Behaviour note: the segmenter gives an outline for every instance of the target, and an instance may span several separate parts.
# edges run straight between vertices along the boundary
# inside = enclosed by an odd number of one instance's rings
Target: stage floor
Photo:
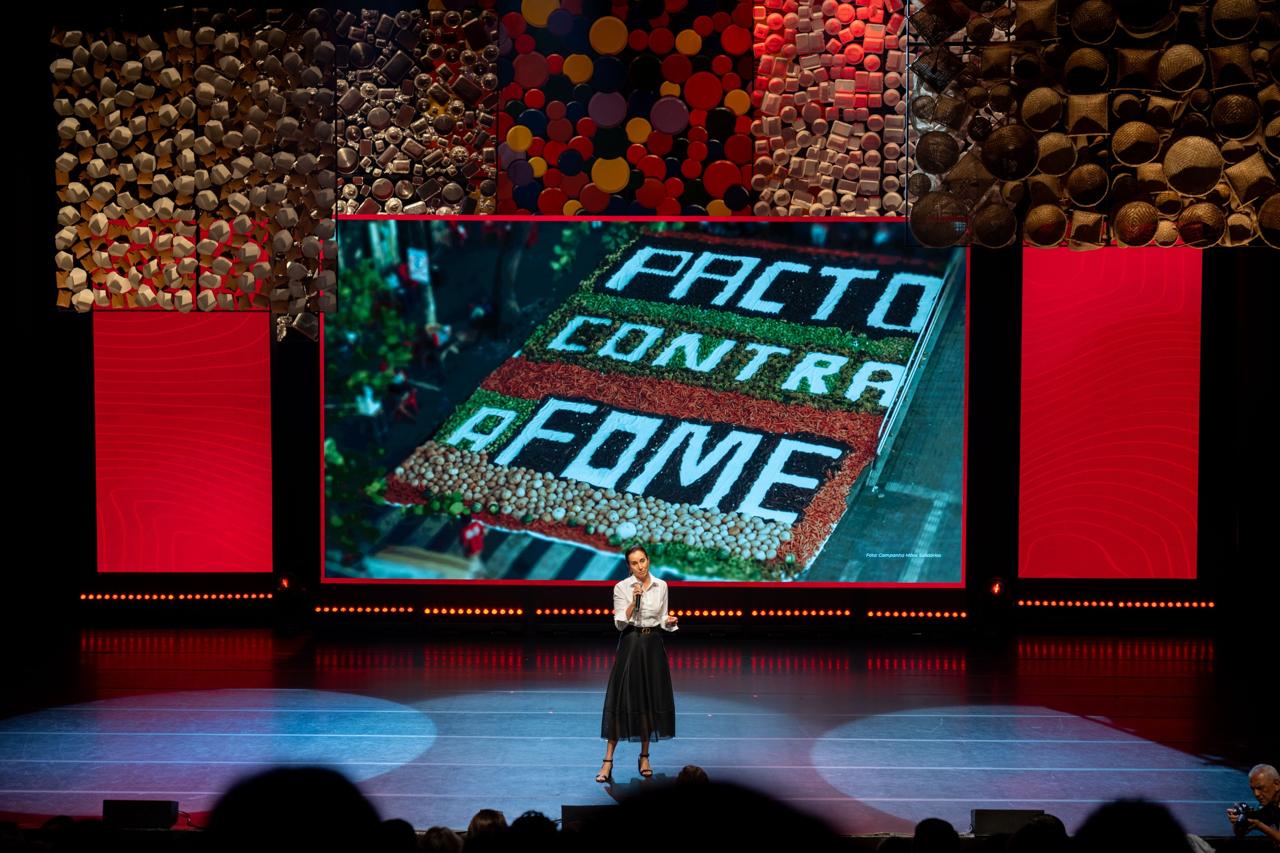
[[[591,638],[352,639],[280,638],[261,630],[85,630],[78,644],[18,675],[27,689],[6,698],[0,731],[0,817],[31,823],[44,814],[100,815],[103,798],[176,799],[197,824],[233,780],[272,764],[325,764],[355,779],[385,817],[404,817],[420,829],[439,824],[463,829],[478,808],[499,808],[511,819],[531,808],[558,819],[562,805],[606,804],[638,783],[636,745],[620,744],[613,789],[592,782],[601,759],[600,706],[615,641],[607,629]],[[652,745],[655,779],[671,778],[689,762],[704,767],[713,779],[740,781],[820,815],[844,833],[908,832],[918,819],[939,815],[966,832],[973,808],[1040,808],[1060,816],[1072,830],[1100,801],[1137,795],[1166,802],[1192,833],[1225,835],[1224,807],[1250,795],[1243,768],[1255,760],[1208,640],[1042,638],[979,646],[963,642],[861,640],[822,644],[706,636],[685,631],[667,638],[678,708],[677,739]]]

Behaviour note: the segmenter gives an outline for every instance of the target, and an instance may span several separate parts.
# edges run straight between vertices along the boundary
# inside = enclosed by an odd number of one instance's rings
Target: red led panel
[[[260,313],[172,314],[168,313],[96,312],[93,317],[94,354],[97,552],[99,572],[271,572],[272,565],[271,424],[268,316]]]
[[[1194,579],[1196,567],[1201,300],[1201,253],[1157,248],[1109,248],[1078,253],[1067,249],[1030,249],[1023,252],[1019,576],[1026,578],[1109,578]]]

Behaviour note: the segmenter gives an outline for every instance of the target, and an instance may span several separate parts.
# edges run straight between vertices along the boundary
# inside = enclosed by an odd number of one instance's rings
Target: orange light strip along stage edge
[[[355,614],[368,615],[421,613],[426,616],[455,616],[518,617],[525,615],[523,608],[509,607],[443,607],[381,606],[328,605],[315,607],[314,612],[320,614]],[[856,618],[855,611],[848,609],[755,609],[748,611],[737,609],[687,609],[669,611],[678,618],[735,619]],[[868,610],[866,618],[933,619],[947,620],[968,618],[967,611]],[[549,607],[534,609],[533,616],[544,618],[556,618],[609,617],[613,612],[610,608]]]
[[[371,605],[367,606],[328,605],[314,607],[314,613],[325,615],[349,615],[354,614],[363,615],[414,614],[419,613],[425,616],[475,616],[498,617],[515,617],[524,615],[524,609],[513,607],[432,607]]]
[[[78,598],[82,601],[119,603],[124,602],[225,601],[264,601],[273,599],[273,593],[231,593],[81,593]]]
[[[1214,601],[1132,600],[1133,601],[1100,599],[1082,600],[1050,599],[1019,599],[1016,606],[1031,608],[1067,608],[1106,609],[1111,608],[1134,609],[1212,609],[1217,605]]]

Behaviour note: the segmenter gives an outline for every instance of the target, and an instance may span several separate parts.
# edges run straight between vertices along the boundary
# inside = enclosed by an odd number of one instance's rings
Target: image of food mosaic
[[[632,543],[645,544],[656,566],[669,577],[759,581],[958,581],[964,339],[963,263],[957,253],[899,251],[903,226],[832,227],[842,246],[827,245],[826,230],[797,232],[780,223],[711,234],[699,225],[651,230],[621,222],[601,227],[546,225],[527,232],[489,235],[493,252],[526,266],[549,249],[563,269],[596,258],[583,275],[554,286],[544,271],[512,282],[543,319],[509,344],[493,342],[504,326],[486,314],[425,344],[441,359],[427,381],[447,386],[464,372],[473,384],[442,392],[457,400],[426,439],[390,459],[375,494],[397,513],[421,513],[428,532],[378,544],[364,561],[333,569],[343,576],[561,578],[624,571],[617,553]],[[469,519],[483,523],[490,539],[553,542],[544,562],[521,565],[501,543],[470,566],[412,568],[412,542],[430,541]],[[490,250],[470,236],[446,249],[434,235],[426,252],[460,265]],[[354,375],[359,335],[331,363],[333,381]],[[412,388],[413,366],[387,367],[389,387]],[[465,352],[505,351],[485,375]],[[377,421],[356,419],[343,431],[357,446]],[[421,285],[389,299],[422,305]],[[374,253],[387,237],[355,236]],[[383,414],[405,399],[403,390],[384,399]],[[928,534],[903,536],[918,523]]]

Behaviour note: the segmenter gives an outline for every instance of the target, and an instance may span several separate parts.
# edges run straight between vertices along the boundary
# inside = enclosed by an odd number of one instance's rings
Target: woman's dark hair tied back
[[[645,554],[646,558],[649,558],[647,551],[642,545],[637,544],[629,547],[624,553],[624,560],[628,560],[632,552],[639,551]]]

